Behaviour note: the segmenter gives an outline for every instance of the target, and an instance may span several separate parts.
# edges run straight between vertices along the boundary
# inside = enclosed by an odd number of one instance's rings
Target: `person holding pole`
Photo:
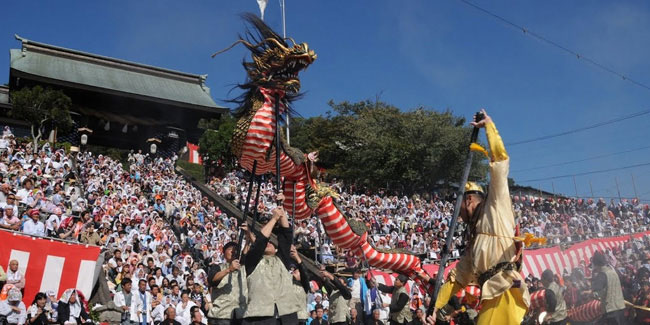
[[[471,124],[476,128],[485,128],[489,146],[490,191],[487,195],[479,185],[471,182],[466,184],[460,210],[460,217],[468,226],[466,231],[467,249],[455,269],[451,273],[436,298],[433,314],[427,318],[428,323],[435,323],[437,310],[445,306],[451,297],[470,283],[478,283],[481,288],[481,310],[478,317],[478,324],[520,324],[530,304],[530,295],[520,273],[522,251],[520,243],[516,243],[515,232],[516,225],[513,214],[508,185],[509,159],[502,140],[491,118],[482,110],[483,118]],[[486,150],[479,147],[479,151],[488,154]],[[476,150],[477,145],[473,144],[471,149]]]
[[[247,277],[246,270],[241,267],[237,251],[241,244],[234,242],[229,242],[223,248],[225,263],[211,266],[208,273],[208,281],[211,287],[211,307],[208,311],[208,325],[220,325],[241,324],[244,312],[246,308],[246,303],[248,292],[246,277]],[[245,221],[240,227],[246,235],[249,242],[254,240],[254,235],[248,230],[248,226]]]
[[[291,254],[292,234],[287,214],[280,203],[272,212],[272,217],[261,229],[247,254],[244,265],[247,277],[248,296],[243,324],[298,324],[298,318],[294,298],[290,293],[294,291],[292,282],[293,278],[289,271],[292,258],[296,263],[296,254]],[[270,241],[271,233],[277,234],[277,245]],[[276,199],[281,203],[284,199],[283,195],[279,194]],[[279,225],[275,231],[275,225]]]

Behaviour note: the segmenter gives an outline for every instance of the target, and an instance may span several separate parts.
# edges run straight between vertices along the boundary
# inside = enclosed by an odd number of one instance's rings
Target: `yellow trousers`
[[[494,324],[497,325],[519,325],[527,312],[527,308],[521,296],[516,289],[511,288],[498,297],[491,299],[482,301],[477,324],[482,325]],[[436,308],[439,309],[445,306],[451,297],[461,290],[462,286],[454,282],[447,282],[441,287],[439,295],[436,301]]]

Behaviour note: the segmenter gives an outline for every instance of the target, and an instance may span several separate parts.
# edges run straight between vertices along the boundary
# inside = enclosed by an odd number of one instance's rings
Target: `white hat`
[[[13,288],[9,290],[7,300],[10,301],[14,302],[17,301],[21,301],[22,299],[22,295],[19,289],[17,288]]]

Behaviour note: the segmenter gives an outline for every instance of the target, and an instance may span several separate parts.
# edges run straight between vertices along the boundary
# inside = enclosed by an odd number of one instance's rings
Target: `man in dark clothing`
[[[191,321],[191,325],[203,325],[202,320],[202,315],[199,307],[198,306],[194,306],[190,308]]]
[[[379,308],[375,308],[372,313],[372,317],[365,323],[368,325],[384,325],[384,324],[380,319],[381,315],[380,310]]]
[[[592,262],[594,270],[594,275],[592,279],[592,289],[596,298],[600,300],[604,306],[605,312],[603,319],[605,324],[610,324],[615,325],[624,324],[624,314],[625,304],[619,277],[612,267],[608,265],[605,255],[597,250],[593,256]]]
[[[566,325],[567,312],[566,303],[564,297],[564,290],[555,282],[553,270],[547,269],[542,273],[541,277],[542,283],[545,289],[546,303],[547,318],[544,320],[551,325]]]
[[[378,284],[376,288],[385,293],[392,294],[391,302],[389,307],[390,313],[390,325],[407,324],[412,320],[412,314],[408,305],[409,297],[403,285],[408,281],[408,277],[404,275],[399,275],[395,281],[393,286],[387,286],[383,284]]]
[[[160,325],[182,325],[177,321],[175,320],[176,314],[175,308],[170,306],[165,310],[165,314],[166,318],[165,319]]]
[[[324,310],[322,305],[318,304],[315,308],[316,312],[316,318],[311,321],[310,325],[329,325],[328,321],[323,319]]]
[[[239,259],[237,259],[237,250],[240,246],[235,242],[229,242],[223,248],[223,254],[225,259],[225,263],[211,266],[208,272],[208,278],[211,289],[212,306],[207,314],[209,325],[221,325],[240,324],[245,310],[248,291],[245,270],[241,268]],[[250,241],[252,237],[245,222],[241,227],[246,233]]]
[[[333,325],[341,325],[346,324],[347,317],[350,311],[349,305],[349,301],[352,297],[349,289],[345,284],[343,279],[336,277],[330,273],[323,270],[321,274],[324,280],[324,285],[327,291],[330,295],[329,301],[330,303],[329,308],[328,321]]]
[[[92,324],[89,316],[86,312],[85,309],[79,300],[75,289],[67,289],[63,294],[61,298],[58,303],[57,310],[57,323],[62,325],[68,322],[75,322],[78,324]]]
[[[290,251],[290,257],[298,264],[292,264],[290,267],[292,278],[293,297],[299,323],[300,324],[306,324],[307,320],[309,317],[307,305],[307,294],[310,290],[310,279],[306,275],[308,274],[295,246],[292,244]]]
[[[263,226],[246,256],[245,263],[245,271],[247,275],[248,298],[244,315],[244,324],[298,324],[298,319],[295,297],[289,293],[294,291],[292,284],[292,277],[288,271],[291,264],[290,251],[292,240],[292,233],[286,212],[281,206],[273,210],[271,219]],[[271,243],[269,239],[273,231],[276,235],[278,240],[278,247]],[[278,194],[278,201],[282,201],[284,197]],[[280,224],[278,229],[274,231],[276,224]],[[301,274],[301,277],[307,278],[307,274]]]
[[[350,316],[347,322],[347,325],[362,325],[364,324],[361,318],[358,314],[357,310],[353,308],[354,309],[350,309]]]
[[[424,311],[422,308],[418,308],[416,311],[415,317],[409,325],[421,325],[425,324],[424,315]]]

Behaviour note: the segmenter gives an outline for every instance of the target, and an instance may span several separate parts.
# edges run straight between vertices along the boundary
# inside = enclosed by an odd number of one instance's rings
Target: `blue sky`
[[[648,109],[649,91],[594,68],[546,44],[528,36],[458,1],[307,1],[287,0],[287,33],[299,42],[307,42],[317,51],[318,59],[301,77],[306,96],[294,106],[306,117],[322,114],[328,110],[327,101],[374,99],[380,93],[382,100],[407,110],[422,106],[439,110],[450,109],[456,114],[468,117],[482,106],[489,110],[506,143],[559,132]],[[243,81],[244,74],[240,64],[246,52],[241,46],[211,60],[210,54],[231,44],[244,29],[238,14],[248,11],[259,13],[255,0],[205,1],[50,1],[9,2],[5,4],[0,25],[0,61],[6,65],[0,72],[0,83],[8,81],[9,49],[20,47],[13,34],[37,41],[167,68],[207,75],[213,98],[218,102],[236,95],[229,92],[233,84]],[[643,1],[497,1],[475,0],[477,4],[639,81],[650,84],[650,38],[650,3]],[[552,168],[524,171],[520,170],[648,146],[650,114],[634,119],[563,137],[510,148],[512,176],[517,180],[535,179],[650,162],[650,149],[643,150]],[[650,202],[650,166],[577,177],[578,195],[589,196],[591,183],[596,196],[617,196],[615,177],[625,198],[634,196],[632,174],[640,197]],[[566,178],[525,184],[575,195],[573,178]],[[269,0],[265,18],[268,24],[281,31],[279,1]]]

